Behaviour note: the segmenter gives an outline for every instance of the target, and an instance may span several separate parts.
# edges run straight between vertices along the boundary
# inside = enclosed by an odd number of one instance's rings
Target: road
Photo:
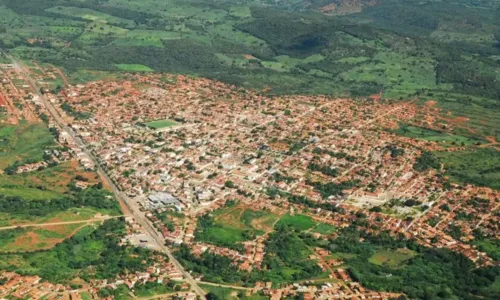
[[[140,212],[132,200],[122,193],[101,167],[99,161],[91,152],[81,138],[77,136],[73,129],[69,127],[54,107],[40,91],[40,88],[37,83],[30,75],[28,71],[13,57],[6,53],[4,54],[12,61],[12,65],[20,75],[26,79],[33,90],[33,93],[39,97],[43,105],[60,127],[71,135],[77,145],[88,157],[92,159],[96,167],[98,173],[108,186],[110,186],[117,199],[124,205],[129,208],[131,215],[135,218],[136,222],[142,226],[146,232],[157,245],[160,250],[166,254],[170,260],[183,275],[191,286],[192,290],[197,294],[202,297],[206,294],[204,290],[200,288],[195,279],[184,268],[165,245],[165,241],[163,238],[149,222],[145,217],[144,213]]]
[[[80,224],[89,223],[100,222],[111,219],[122,217],[122,215],[118,216],[113,216],[98,218],[83,220],[74,221],[58,222],[46,223],[24,224],[17,225],[2,227],[0,227],[0,230],[6,230],[20,228],[39,227],[54,226],[63,225]]]

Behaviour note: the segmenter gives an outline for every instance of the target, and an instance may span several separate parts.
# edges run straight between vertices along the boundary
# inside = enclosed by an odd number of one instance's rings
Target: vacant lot
[[[416,255],[414,251],[407,249],[398,249],[395,251],[386,250],[376,252],[374,255],[369,258],[369,262],[378,265],[382,265],[390,267],[395,268],[399,266],[406,261],[410,259]]]
[[[264,211],[255,211],[243,206],[237,206],[235,207],[228,207],[215,211],[213,215],[212,221],[209,225],[205,225],[202,230],[200,227],[196,235],[198,240],[229,246],[239,242],[252,239],[267,232],[272,230],[276,217],[277,216]]]
[[[58,225],[43,227],[6,230],[0,231],[0,239],[3,241],[0,244],[0,251],[5,252],[32,251],[52,248],[54,245],[75,234],[80,229],[87,225],[83,224],[70,224],[68,225]]]

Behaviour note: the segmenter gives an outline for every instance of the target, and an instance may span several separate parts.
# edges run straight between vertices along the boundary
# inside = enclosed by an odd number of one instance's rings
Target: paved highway
[[[40,91],[40,89],[36,81],[32,79],[28,71],[15,58],[8,54],[4,54],[12,61],[13,66],[19,74],[25,78],[33,89],[33,93],[39,97],[41,102],[53,118],[56,123],[64,130],[70,134],[79,148],[93,160],[96,166],[97,171],[101,177],[111,188],[117,199],[129,209],[131,214],[139,224],[143,227],[146,232],[157,245],[159,249],[167,255],[172,263],[176,266],[186,279],[186,280],[191,286],[193,291],[200,296],[204,298],[205,292],[199,286],[195,279],[183,267],[179,262],[172,254],[170,250],[165,245],[165,240],[160,234],[149,222],[145,217],[144,213],[140,212],[137,206],[133,202],[133,201],[121,192],[101,167],[99,161],[91,152],[81,138],[77,136],[73,129],[69,127],[53,106]]]

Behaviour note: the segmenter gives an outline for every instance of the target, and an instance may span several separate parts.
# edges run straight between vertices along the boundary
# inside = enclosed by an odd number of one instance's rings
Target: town
[[[141,212],[147,225],[137,224],[133,218],[126,217],[128,233],[122,242],[157,250],[161,247],[143,229],[148,226],[164,239],[165,244],[172,247],[187,246],[195,257],[206,252],[229,258],[242,272],[261,271],[268,238],[279,218],[303,216],[318,224],[325,224],[338,229],[347,228],[360,219],[359,230],[376,235],[384,231],[395,237],[401,235],[426,247],[445,248],[462,254],[479,266],[490,266],[498,263],[471,243],[478,234],[498,239],[500,219],[499,208],[500,192],[489,188],[450,183],[442,167],[430,168],[422,158],[430,151],[454,151],[462,146],[447,147],[439,143],[401,136],[392,132],[402,121],[431,128],[440,125],[412,101],[392,102],[375,95],[364,99],[340,99],[323,96],[268,96],[207,79],[165,74],[129,74],[120,80],[95,81],[80,85],[66,84],[56,91],[43,88],[41,96],[28,85],[19,90],[11,83],[20,76],[11,66],[4,66],[0,103],[11,114],[28,119],[35,119],[43,115],[49,127],[57,131],[58,143],[68,149],[62,152],[48,152],[49,161],[16,166],[16,173],[31,172],[74,157],[87,170],[102,169],[127,200],[128,209]],[[249,295],[260,294],[277,299],[303,294],[305,299],[382,299],[397,298],[402,294],[378,292],[362,286],[352,279],[341,258],[332,258],[332,252],[316,247],[309,259],[327,274],[327,280],[318,285],[314,280],[276,286],[269,282],[257,282],[251,287],[227,286],[242,290]],[[229,207],[254,212],[264,211],[271,216],[270,226],[252,223],[258,234],[242,242],[239,249],[199,239],[201,217],[214,215]],[[97,288],[124,284],[132,289],[137,281],[181,282],[179,297],[195,297],[184,273],[173,263],[160,260],[147,274],[137,274],[129,278],[117,278],[115,283],[96,281],[91,289],[97,299]],[[26,285],[37,286],[36,293],[44,290],[54,294],[66,288],[40,283],[40,278],[4,273],[8,283],[1,288],[0,294],[21,298],[32,291]],[[338,230],[313,233],[316,239],[335,238]],[[12,99],[24,99],[27,108],[19,112]],[[197,283],[212,284],[201,274],[192,273]],[[36,73],[38,83],[58,72]],[[74,292],[68,292],[65,299],[81,299]],[[55,112],[49,112],[42,97],[48,100]],[[63,127],[54,117],[54,113],[64,123]],[[18,290],[20,282],[27,282]]]

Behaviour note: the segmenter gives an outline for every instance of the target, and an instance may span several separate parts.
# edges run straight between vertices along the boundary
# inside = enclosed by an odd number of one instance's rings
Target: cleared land
[[[70,224],[68,225],[57,225],[40,228],[22,228],[0,231],[0,252],[13,252],[22,251],[20,252],[48,249],[68,238],[74,235],[80,229],[89,225],[83,224]]]
[[[316,224],[309,216],[303,215],[297,214],[299,215],[293,215],[287,214],[282,217],[281,218],[277,224],[278,225],[284,225],[291,226],[301,231],[309,230],[309,229],[313,228]]]
[[[223,245],[233,245],[236,243],[252,239],[256,237],[272,230],[276,217],[275,215],[264,211],[255,211],[243,206],[238,206],[234,207],[228,207],[215,211],[211,222],[207,222],[203,227],[198,229],[196,236],[197,240],[204,241],[211,243]]]
[[[147,126],[154,129],[161,129],[171,127],[177,125],[178,125],[178,123],[174,121],[166,119],[167,120],[161,120],[153,121],[146,123],[146,127]]]
[[[371,263],[382,266],[383,265],[388,267],[395,268],[401,265],[406,261],[414,257],[417,253],[411,250],[407,249],[398,249],[394,251],[386,250],[388,251],[379,251],[374,254],[367,260]]]

